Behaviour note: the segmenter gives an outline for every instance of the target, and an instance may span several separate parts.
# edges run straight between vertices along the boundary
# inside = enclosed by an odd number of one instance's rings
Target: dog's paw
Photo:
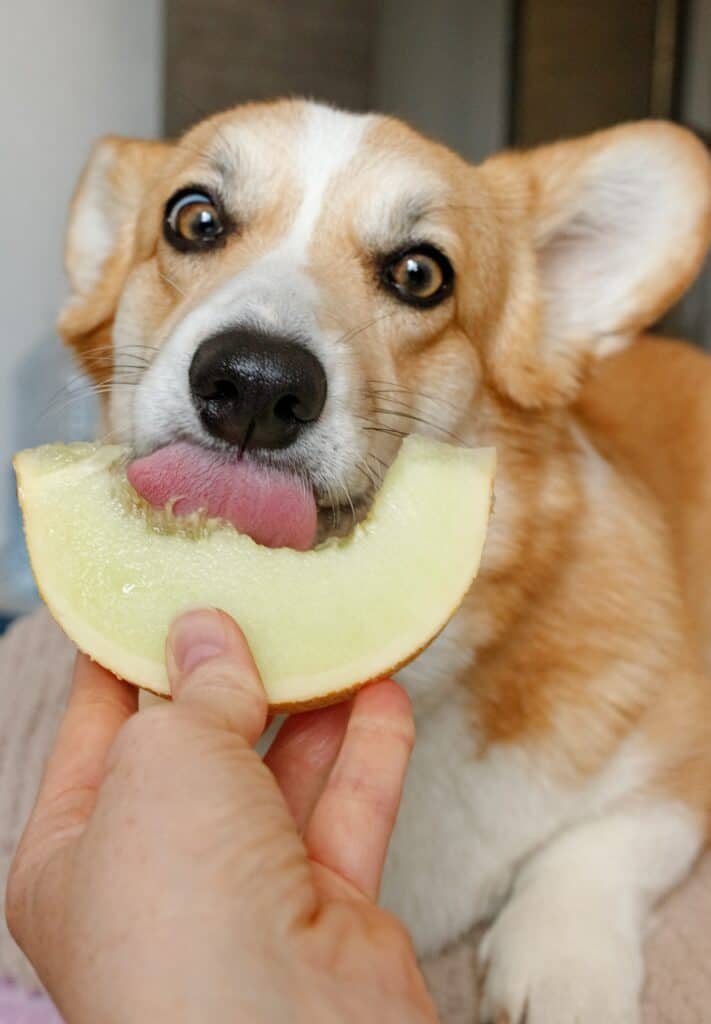
[[[479,1019],[481,1024],[639,1024],[639,1000],[643,969],[640,949],[635,937],[623,937],[615,922],[613,907],[554,907],[548,893],[523,892],[507,905],[482,940],[479,957],[485,975]]]

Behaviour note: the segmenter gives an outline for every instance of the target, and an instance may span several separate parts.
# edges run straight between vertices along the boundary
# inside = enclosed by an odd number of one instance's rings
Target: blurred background
[[[25,0],[3,18],[0,53],[4,87],[0,92],[0,191],[3,201],[0,259],[0,306],[3,316],[0,350],[0,626],[37,601],[25,558],[10,459],[15,450],[47,440],[91,437],[96,416],[91,393],[55,337],[54,320],[66,288],[62,268],[62,237],[69,198],[93,139],[104,133],[174,136],[212,111],[246,100],[300,93],[357,110],[376,109],[400,115],[475,161],[506,145],[530,145],[636,118],[668,117],[688,125],[711,141],[711,0],[436,0],[138,0]],[[711,266],[663,325],[711,349]]]

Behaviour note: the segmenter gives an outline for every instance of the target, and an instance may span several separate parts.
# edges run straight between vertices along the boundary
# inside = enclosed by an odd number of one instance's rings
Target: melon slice
[[[346,539],[335,538],[308,552],[262,547],[230,525],[151,515],[135,498],[125,478],[126,451],[120,447],[81,444],[45,446],[18,454],[14,462],[31,563],[40,590],[54,617],[77,646],[115,674],[157,694],[169,694],[164,657],[165,639],[171,619],[191,605],[218,606],[233,616],[245,632],[259,666],[270,704],[276,710],[293,710],[339,700],[364,683],[387,676],[413,658],[439,633],[461,602],[478,570],[491,506],[495,456],[494,449],[469,450],[414,436],[406,438],[378,493],[369,516]]]

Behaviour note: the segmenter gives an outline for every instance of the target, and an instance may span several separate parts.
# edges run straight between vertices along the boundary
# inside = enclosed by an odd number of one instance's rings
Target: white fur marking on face
[[[366,129],[373,119],[369,116],[347,114],[324,106],[308,104],[305,110],[303,130],[295,157],[300,184],[303,189],[303,196],[294,221],[288,234],[278,246],[279,255],[287,252],[301,267],[306,263],[315,228],[322,211],[325,197],[335,177],[351,163],[360,148]]]

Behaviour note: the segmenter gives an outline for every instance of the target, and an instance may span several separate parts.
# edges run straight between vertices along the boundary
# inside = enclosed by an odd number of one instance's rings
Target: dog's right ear
[[[136,243],[138,215],[146,196],[161,174],[167,159],[173,148],[170,144],[108,136],[96,143],[81,177],[71,204],[65,253],[65,263],[71,291],[60,313],[58,329],[65,342],[73,347],[85,370],[97,379],[111,366],[110,351],[111,330],[118,300],[131,265]]]

